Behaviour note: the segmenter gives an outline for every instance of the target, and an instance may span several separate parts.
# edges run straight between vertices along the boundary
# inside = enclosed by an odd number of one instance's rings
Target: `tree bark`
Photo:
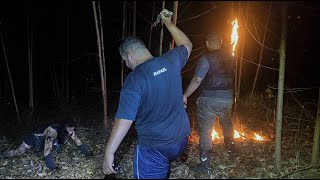
[[[279,60],[280,58],[279,69],[278,92],[277,103],[277,108],[276,125],[275,146],[275,165],[278,173],[282,172],[281,171],[281,143],[282,123],[283,103],[284,80],[285,74],[285,69],[286,49],[286,15],[286,3],[284,0],[282,6],[281,28],[281,34],[280,51],[280,55]]]
[[[320,141],[320,87],[319,89],[318,106],[316,122],[315,126],[313,142],[312,155],[312,162],[311,160],[312,165],[319,163],[319,159]]]

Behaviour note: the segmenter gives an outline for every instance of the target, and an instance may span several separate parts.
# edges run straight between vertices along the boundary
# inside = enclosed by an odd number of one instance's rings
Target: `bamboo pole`
[[[151,45],[152,31],[153,27],[152,29],[152,24],[150,24],[150,27],[149,40],[148,48],[150,51]],[[152,15],[151,18],[152,16],[151,22],[155,21],[154,20],[154,16],[155,6],[155,0],[153,3]]]
[[[163,23],[161,20],[161,25],[160,38],[159,51],[159,55],[162,55],[162,51],[163,37],[163,30],[164,32]],[[162,10],[165,9],[165,1],[162,1]]]
[[[124,40],[126,33],[126,14],[127,16],[126,12],[127,10],[126,5],[126,1],[124,1],[123,4],[123,19],[122,34],[122,40]],[[125,66],[124,63],[125,63],[122,59],[121,64],[121,87],[123,86],[124,78],[124,70]]]
[[[104,78],[105,76],[103,70],[104,72],[104,66],[102,58],[102,52],[100,35],[99,28],[98,24],[99,24],[97,16],[95,1],[92,1],[93,5],[94,15],[95,19],[95,23],[97,35],[97,45],[99,50],[99,54],[98,59],[99,57],[99,64],[100,72],[102,91],[103,105],[104,125],[106,129],[107,127],[107,109],[106,92],[104,83],[105,79]]]
[[[319,91],[318,104],[317,115],[315,127],[314,134],[313,142],[312,155],[312,159],[311,161],[312,165],[319,163],[319,158],[320,142],[320,89],[319,87]]]
[[[31,30],[30,29],[30,16],[28,16],[27,21],[28,21],[27,26],[28,24],[28,60],[29,78],[29,107],[32,117],[34,105],[33,88],[33,70],[32,53],[32,39],[33,39]]]
[[[280,52],[279,73],[278,87],[277,108],[276,125],[275,146],[275,165],[278,173],[280,173],[281,169],[281,141],[282,123],[283,103],[284,80],[285,74],[285,68],[286,48],[286,13],[286,3],[287,2],[283,1],[282,8],[281,29],[281,33]]]
[[[178,1],[173,1],[173,13],[172,20],[173,24],[175,24],[176,26],[177,20],[178,6]],[[174,40],[172,37],[172,40],[170,44],[169,45],[169,50],[173,49],[174,47]]]
[[[107,91],[106,84],[107,80],[106,73],[106,63],[104,52],[103,27],[102,19],[101,14],[100,1],[98,1],[98,7],[100,27],[100,35],[101,49],[102,61],[103,75],[103,79],[101,80],[101,84],[103,91],[102,90],[104,105],[104,121],[105,127],[109,127],[107,125],[108,122],[107,121],[108,114],[107,116]]]
[[[65,99],[66,97],[66,102],[68,105],[69,101],[69,91],[70,93],[69,88],[69,65],[70,61],[69,48],[69,22],[70,20],[68,15],[67,17],[67,39],[66,58],[65,75],[65,80],[66,86],[65,91],[66,95]]]
[[[246,32],[247,31],[243,32],[241,44],[242,44],[241,53],[240,63],[239,72],[238,80],[237,93],[237,97],[235,98],[239,99],[240,95],[241,80],[242,72],[243,55],[245,42],[246,36]],[[248,18],[249,2],[250,1],[247,1],[246,13],[246,17],[245,21],[247,24]],[[239,15],[241,12],[240,10]]]
[[[254,92],[255,87],[259,72],[261,64],[261,62],[264,50],[264,49],[263,45],[261,48],[259,60],[258,66],[256,72],[254,81],[253,86],[251,93],[251,98],[249,99],[251,99]],[[262,43],[264,46],[266,34],[268,26],[270,14],[271,9],[272,5],[272,1],[271,0],[268,14],[266,25],[266,28],[265,29],[263,38]]]
[[[133,35],[136,36],[136,1],[134,1],[133,4]]]
[[[16,110],[17,114],[18,122],[19,123],[21,124],[22,123],[21,120],[20,116],[19,111],[16,100],[14,88],[11,75],[10,70],[8,63],[7,57],[4,44],[2,32],[0,32],[3,50],[7,69],[8,73],[11,86],[12,93],[13,97]]]

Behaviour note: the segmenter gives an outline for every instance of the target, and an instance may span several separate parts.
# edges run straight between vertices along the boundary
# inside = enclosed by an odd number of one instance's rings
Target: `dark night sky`
[[[6,2],[1,1],[0,29],[3,35],[4,43],[14,84],[17,90],[17,98],[21,104],[27,103],[28,97],[28,45],[27,17],[30,16],[30,24],[33,34],[34,87],[39,100],[46,101],[45,97],[53,96],[52,83],[49,71],[49,62],[54,63],[58,72],[67,58],[67,38],[69,37],[69,55],[71,60],[80,57],[70,63],[70,73],[71,91],[77,92],[81,88],[80,83],[81,75],[88,73],[96,73],[99,78],[99,69],[97,59],[91,53],[98,53],[96,31],[94,21],[92,1],[73,1],[69,2],[57,1],[41,2],[36,1]],[[320,87],[319,72],[320,63],[317,55],[319,38],[320,26],[317,22],[320,16],[320,4],[312,1],[287,2],[288,6],[286,77],[286,87]],[[199,53],[205,50],[204,35],[214,29],[224,33],[225,37],[225,44],[229,40],[232,2],[208,1],[180,1],[178,12],[178,26],[188,35],[194,46],[190,59],[184,70],[190,69],[197,62]],[[123,1],[102,1],[101,5],[104,35],[105,53],[107,63],[107,87],[113,91],[119,91],[120,71],[120,57],[118,53],[118,47],[122,33],[122,13]],[[270,1],[250,1],[248,26],[255,38],[258,32],[261,42],[268,13]],[[273,1],[266,39],[265,45],[277,50],[280,42],[281,14],[281,6],[279,2]],[[150,26],[153,1],[137,1],[137,35],[148,44]],[[277,86],[278,71],[262,68],[259,76],[257,89],[265,90],[267,85]],[[243,58],[258,63],[261,47],[248,33]],[[257,66],[247,61],[244,63],[243,84],[243,90],[251,91],[253,79]],[[264,48],[262,64],[274,68],[278,68],[279,54]],[[0,63],[1,87],[5,86],[7,74],[3,50],[1,44]],[[152,35],[151,53],[157,57],[160,28],[154,28]],[[165,29],[164,49],[167,49],[170,36]],[[186,80],[193,76],[193,69],[182,73]],[[154,19],[161,8],[161,1],[156,1],[156,7]],[[213,10],[193,19],[185,20],[203,13],[216,6]],[[234,1],[233,6],[236,15],[239,1]],[[244,14],[246,11],[246,2],[240,2]],[[172,11],[172,2],[167,2],[166,8]],[[247,30],[240,21],[240,32]],[[132,1],[129,2],[129,13],[132,13]],[[67,17],[69,17],[69,35],[67,29]],[[6,93],[2,90],[0,94],[0,100]]]

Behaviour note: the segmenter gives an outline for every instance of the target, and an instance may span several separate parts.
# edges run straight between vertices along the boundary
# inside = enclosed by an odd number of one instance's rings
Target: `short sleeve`
[[[206,58],[204,57],[206,56],[202,56],[199,60],[199,61],[196,67],[195,74],[194,76],[198,77],[203,78],[205,77],[208,71],[210,66]]]
[[[164,54],[162,55],[167,58],[178,67],[180,71],[181,71],[186,64],[188,59],[188,53],[187,48],[183,45],[181,45],[176,47]]]

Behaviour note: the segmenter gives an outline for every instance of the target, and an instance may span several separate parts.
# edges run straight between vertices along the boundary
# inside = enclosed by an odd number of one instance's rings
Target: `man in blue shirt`
[[[187,99],[199,86],[199,91],[200,95],[197,101],[197,109],[198,131],[200,138],[199,146],[200,158],[201,164],[192,169],[197,172],[207,172],[211,169],[210,160],[210,155],[212,147],[212,142],[211,135],[216,117],[219,118],[219,122],[223,130],[224,142],[229,153],[234,151],[233,130],[233,126],[231,118],[231,112],[233,103],[234,75],[235,60],[229,53],[221,49],[222,39],[218,33],[210,33],[206,39],[206,45],[209,52],[201,57],[197,65],[194,76],[190,82],[183,96],[185,105],[187,105]]]
[[[182,82],[181,71],[190,55],[192,48],[192,44],[187,36],[171,22],[171,16],[167,17],[164,15],[170,12],[165,9],[160,13],[163,22],[173,37],[177,47],[158,57],[153,57],[149,51],[141,40],[133,36],[126,39],[119,47],[120,55],[125,62],[127,67],[133,70],[127,77],[121,90],[119,104],[111,134],[106,147],[103,165],[103,173],[108,174],[117,173],[113,168],[114,158],[114,154],[134,121],[137,132],[137,144],[135,148],[134,161],[134,177],[139,179],[158,178],[158,179],[169,178],[170,166],[171,161],[176,159],[186,148],[190,131],[190,123],[185,109],[183,103]]]

